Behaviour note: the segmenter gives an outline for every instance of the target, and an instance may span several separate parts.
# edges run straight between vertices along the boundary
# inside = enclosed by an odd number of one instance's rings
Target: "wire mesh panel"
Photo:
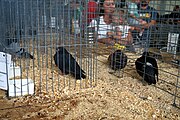
[[[140,3],[131,4],[131,1],[115,1],[115,3],[100,1],[89,4],[89,1],[47,0],[16,0],[0,0],[0,14],[2,17],[0,21],[1,32],[0,37],[1,42],[0,46],[2,46],[0,50],[8,54],[12,54],[12,61],[8,70],[8,74],[9,78],[8,85],[9,96],[17,96],[30,93],[34,94],[44,93],[57,96],[59,92],[67,92],[66,90],[78,89],[92,87],[97,85],[97,79],[105,75],[103,70],[111,74],[116,75],[118,79],[129,76],[138,80],[143,80],[142,84],[156,84],[153,86],[173,96],[167,99],[179,108],[180,103],[179,82],[180,73],[179,46],[179,32],[180,30],[178,0],[170,1],[149,1],[141,0]],[[96,64],[100,62],[106,65],[102,69],[102,64]],[[105,14],[108,10],[111,14]],[[137,5],[135,8],[130,5]],[[108,8],[106,12],[104,8]]]
[[[113,5],[112,1],[108,3],[99,0],[99,12],[99,16],[90,23],[90,27],[96,27],[98,35],[98,53],[103,58],[98,58],[98,60],[108,65],[108,72],[115,75],[119,78],[131,75],[133,78],[138,76],[145,81],[149,84],[156,84],[155,88],[156,87],[163,90],[173,96],[170,99],[171,102],[178,107],[179,107],[179,55],[179,25],[179,6],[178,8],[179,1],[151,1],[149,2],[144,0],[137,2],[137,8],[133,6],[131,9],[131,0],[125,2],[123,1],[117,1]],[[108,9],[114,12],[108,13],[104,9]],[[149,52],[144,57],[143,52]],[[119,69],[114,68],[120,64]],[[126,65],[121,68],[120,65]],[[132,19],[136,19],[135,23]],[[138,70],[139,65],[141,70]],[[138,15],[136,16],[136,9]],[[138,62],[138,58],[141,60]],[[135,15],[132,16],[133,12]],[[158,78],[155,77],[157,74]],[[158,69],[158,72],[155,70]],[[98,24],[98,26],[95,25]]]
[[[2,33],[0,37],[2,46],[1,51],[12,55],[12,60],[8,76],[8,92],[9,96],[16,96],[28,94],[48,93],[50,95],[56,95],[63,90],[70,90],[86,88],[92,87],[96,86],[97,82],[97,65],[96,55],[94,51],[96,50],[96,42],[90,43],[86,40],[88,39],[84,37],[83,38],[80,32],[81,16],[81,12],[83,12],[78,10],[82,5],[82,3],[78,1],[40,0],[32,0],[28,1],[24,0],[0,0],[0,9],[2,18],[0,24]]]
[[[174,75],[173,81],[170,81],[171,77],[167,77],[170,79],[161,79],[167,84],[169,84],[168,86],[174,87],[174,89],[170,91],[170,88],[166,91],[171,93],[174,99],[173,101],[173,105],[177,105],[175,106],[179,107],[179,62],[179,37],[180,24],[179,23],[179,1],[173,0],[175,1],[165,1],[165,3],[159,2],[152,2],[151,6],[156,6],[160,14],[159,13],[159,17],[157,21],[157,34],[156,32],[154,36],[157,36],[153,38],[151,38],[157,42],[154,42],[154,47],[150,49],[152,50],[156,57],[160,55],[162,57],[157,60],[160,60],[168,64],[164,66],[160,66],[162,67],[162,71],[159,72],[163,74],[166,76],[166,75],[171,76],[173,77]],[[168,68],[174,68],[172,71]],[[155,48],[159,48],[157,49],[155,51]],[[168,66],[168,65],[172,65],[173,66]],[[172,82],[174,85],[171,84]]]
[[[159,81],[156,85],[157,88],[159,88],[172,95],[173,101],[172,103],[178,107],[179,107],[179,53],[179,43],[180,39],[179,35],[180,27],[179,21],[180,23],[180,16],[179,1],[176,0],[172,1],[150,1],[150,3],[147,2],[142,0],[139,4],[138,11],[139,14],[143,13],[144,11],[144,17],[140,16],[139,18],[143,20],[147,20],[145,26],[148,25],[148,29],[147,27],[145,27],[145,31],[147,30],[148,35],[145,38],[143,35],[137,34],[133,37],[134,43],[133,42],[134,47],[137,47],[137,43],[135,42],[140,41],[147,41],[144,46],[138,46],[139,49],[139,47],[143,49],[143,51],[139,51],[135,50],[136,53],[141,53],[141,54],[145,51],[149,52],[149,53],[152,58],[156,58],[158,67],[159,75]],[[148,59],[149,61],[148,55],[143,63],[144,65],[143,72],[142,77],[147,83],[147,79],[145,74],[151,74],[152,76],[153,72],[149,73],[148,70],[151,70],[146,67],[145,66],[149,64]],[[133,54],[130,58],[130,59],[134,59],[134,57],[136,62],[137,60],[137,56],[136,58]],[[127,8],[127,15],[129,9],[127,4],[127,7],[123,8],[125,11]],[[136,70],[137,68],[140,65],[136,65]],[[145,7],[148,5],[149,3],[149,7]],[[140,24],[143,26],[145,25]],[[140,28],[144,29],[143,27]],[[131,24],[131,22],[128,23]],[[146,10],[145,12],[144,9]],[[153,79],[152,77],[151,80]]]
[[[96,120],[109,119],[107,120],[135,119],[139,120],[144,119],[171,119],[176,120],[180,118],[179,110],[180,106],[180,87],[179,83],[180,79],[180,61],[179,57],[180,49],[180,25],[179,0],[78,0],[0,0],[0,13],[1,17],[0,22],[0,82],[0,118],[4,119],[70,119],[87,120],[91,119]],[[7,99],[7,96],[12,99]]]

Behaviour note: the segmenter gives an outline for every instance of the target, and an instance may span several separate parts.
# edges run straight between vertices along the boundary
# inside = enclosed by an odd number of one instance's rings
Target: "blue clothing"
[[[139,26],[140,24],[141,23],[137,20],[133,18],[129,17],[127,20],[128,23],[133,26]]]
[[[139,11],[140,19],[141,19],[147,22],[148,23],[152,21],[150,20],[157,20],[157,14],[158,14],[156,10],[156,9],[153,8],[149,6],[144,10],[140,8],[139,7]],[[155,28],[156,27],[151,26],[150,28],[146,29],[144,29],[144,31],[141,37],[140,36],[140,41],[139,41],[141,45],[141,47],[145,48],[145,51],[147,51],[148,47],[149,49],[150,44],[151,30]],[[132,33],[134,40],[135,43],[137,40],[138,33],[136,31]]]
[[[132,2],[129,2],[128,5],[128,12],[129,14],[133,14],[134,16],[138,18],[139,17],[138,8],[137,4]]]
[[[139,9],[139,14],[140,18],[144,20],[148,23],[152,20],[157,20],[157,14],[158,14],[156,10],[156,9],[153,8],[149,6],[144,10],[143,9]]]
[[[127,7],[128,5],[128,13],[133,15],[137,18],[139,18],[140,17],[138,12],[138,8],[137,4],[132,2],[128,2]],[[127,20],[129,24],[134,26],[135,25],[140,25],[140,22],[137,20],[133,18],[129,17]]]

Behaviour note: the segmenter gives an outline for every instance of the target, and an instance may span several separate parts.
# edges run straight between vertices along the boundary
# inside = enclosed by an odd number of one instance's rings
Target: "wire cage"
[[[107,68],[109,73],[114,75],[118,77],[118,78],[125,77],[130,75],[131,76],[139,79],[135,73],[137,73],[135,62],[142,54],[145,51],[149,52],[149,58],[145,55],[145,63],[142,63],[146,66],[150,58],[156,59],[158,67],[159,75],[159,82],[154,86],[160,89],[167,93],[168,93],[172,96],[171,100],[173,105],[179,108],[179,66],[179,43],[180,19],[179,8],[178,6],[180,2],[176,0],[172,1],[165,0],[167,1],[149,1],[149,6],[155,9],[148,10],[151,11],[146,10],[144,15],[140,16],[140,18],[145,19],[146,15],[149,14],[156,14],[156,18],[152,18],[157,22],[152,26],[147,29],[145,28],[144,36],[139,34],[136,29],[137,28],[143,29],[140,24],[135,24],[131,21],[129,21],[130,15],[128,5],[130,1],[116,1],[115,7],[115,11],[112,15],[112,21],[110,25],[104,26],[104,22],[101,22],[101,18],[96,20],[98,24],[98,20],[99,22],[99,31],[103,31],[106,26],[106,37],[110,34],[107,32],[114,32],[115,35],[117,35],[117,27],[120,27],[121,33],[121,41],[117,41],[121,44],[118,46],[107,43],[105,46],[98,44],[100,49],[102,49],[97,51],[105,51],[102,56],[106,59],[101,61],[107,63],[107,59],[110,61],[110,68]],[[122,38],[127,34],[130,34],[126,31],[132,27],[135,29],[129,31],[132,33],[133,42],[131,44],[127,44]],[[119,62],[122,66],[126,60],[127,58],[127,67],[125,64],[125,68],[118,69],[114,69]],[[113,19],[113,15],[118,19],[120,19],[121,23],[117,25]],[[145,78],[146,74],[150,75],[146,70],[142,70],[143,74],[142,79],[146,81]],[[122,44],[127,48],[122,51]],[[139,7],[143,6],[143,0],[139,5]],[[116,52],[118,48],[121,49],[120,52]],[[139,14],[144,10],[139,9]],[[177,7],[178,10],[174,9]],[[132,10],[135,11],[135,8]],[[112,37],[112,34],[109,36]],[[117,38],[114,39],[117,40]],[[124,39],[127,40],[129,39]],[[125,52],[125,57],[124,55]],[[102,59],[97,59],[100,60]]]
[[[77,22],[81,18],[78,18],[81,11],[79,12],[75,9],[83,4],[77,1],[42,0],[29,0],[31,1],[20,0],[16,1],[12,0],[0,0],[1,7],[0,8],[2,18],[0,23],[1,27],[1,50],[5,53],[12,55],[12,57],[7,59],[12,59],[12,62],[8,63],[7,68],[12,69],[8,73],[8,78],[9,80],[5,89],[9,90],[8,95],[9,97],[14,96],[18,96],[35,93],[35,94],[42,93],[48,93],[52,95],[57,94],[64,89],[80,89],[85,88],[92,87],[96,86],[97,74],[97,63],[95,51],[97,46],[95,42],[90,44],[86,37],[80,37],[80,29]],[[63,47],[69,52],[71,57],[67,63],[69,64],[67,69],[75,69],[74,74],[82,74],[78,70],[78,65],[81,68],[86,76],[83,80],[77,79],[72,74],[64,75],[55,64],[54,60],[54,56],[58,47]],[[25,55],[18,55],[21,50],[26,50],[22,53]],[[73,63],[77,61],[77,64]]]
[[[175,11],[175,7],[179,6],[180,2],[175,0],[171,1],[166,0],[164,1],[152,1],[154,0],[150,1],[149,6],[154,8],[157,12],[156,20],[156,24],[152,27],[149,28],[148,35],[150,35],[144,38],[150,42],[146,42],[144,47],[141,48],[145,49],[149,52],[151,57],[156,58],[158,64],[159,70],[159,74],[160,84],[156,85],[155,87],[159,88],[172,95],[173,99],[173,105],[179,107],[179,51],[179,44],[180,39],[179,34],[180,26],[179,22],[180,18],[179,13],[179,8]],[[131,58],[136,60],[138,58],[133,56],[132,54]],[[136,41],[140,39],[136,37],[135,37],[134,41]],[[124,10],[128,9],[125,6]],[[142,51],[139,52],[142,54]],[[139,13],[141,13],[140,11],[139,9]],[[173,71],[172,69],[168,68],[173,68]],[[166,87],[164,86],[168,86],[168,88]],[[144,75],[143,78],[144,80]]]
[[[102,71],[104,68],[111,74],[115,75],[118,79],[129,76],[138,79],[145,79],[145,74],[144,74],[142,78],[137,74],[135,66],[135,61],[141,56],[144,51],[148,51],[151,57],[156,59],[157,61],[159,73],[159,81],[153,86],[173,96],[167,100],[171,100],[173,105],[180,107],[180,93],[179,89],[180,69],[180,61],[179,56],[180,49],[179,45],[180,41],[180,26],[179,19],[175,18],[171,13],[174,6],[180,4],[178,0],[170,1],[150,1],[150,6],[155,8],[157,12],[156,24],[148,29],[147,31],[146,41],[140,45],[141,36],[137,36],[137,32],[133,30],[130,30],[132,39],[127,42],[126,39],[121,39],[120,43],[116,44],[103,44],[98,41],[99,32],[106,32],[105,36],[113,37],[111,33],[117,32],[117,25],[112,22],[108,26],[110,27],[104,29],[99,17],[100,7],[93,14],[93,19],[89,20],[88,13],[88,1],[52,0],[15,0],[0,0],[0,15],[2,16],[0,20],[0,41],[1,39],[0,50],[5,53],[1,54],[4,56],[11,54],[11,58],[5,57],[6,62],[7,80],[8,78],[6,89],[9,91],[8,96],[19,96],[32,93],[36,95],[40,93],[45,93],[51,95],[57,95],[61,92],[68,90],[87,88],[96,86],[99,78],[104,75]],[[55,63],[53,57],[56,52],[58,47],[64,47],[71,54],[75,61],[68,61],[70,66],[67,69],[71,68],[71,64],[77,62],[81,69],[85,71],[86,77],[85,79],[77,80],[71,74],[63,75]],[[129,32],[130,27],[138,27],[142,31],[142,26],[132,24],[132,22],[127,22],[130,17],[128,10],[128,1],[116,1],[115,8],[116,12],[123,11],[122,22],[120,26],[121,32],[125,30],[124,34],[120,33],[121,38],[126,36]],[[24,56],[18,54],[18,52],[22,52]],[[97,2],[97,7],[99,7],[100,1]],[[12,59],[8,63],[6,59]],[[119,19],[120,15],[115,15]],[[96,20],[96,24],[91,22]],[[120,48],[120,52],[114,53],[119,50]],[[33,55],[32,59],[29,54]],[[16,80],[20,78],[20,82]],[[20,87],[16,86],[19,83]],[[115,67],[120,64],[118,68]]]

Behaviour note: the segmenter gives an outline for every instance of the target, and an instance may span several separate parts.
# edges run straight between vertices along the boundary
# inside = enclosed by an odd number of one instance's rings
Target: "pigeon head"
[[[21,49],[17,52],[16,53],[22,54],[26,51],[25,50],[24,48],[19,48]]]
[[[20,51],[25,52],[25,49],[24,48],[20,48]]]
[[[143,52],[142,56],[143,55],[144,56],[149,56],[149,52],[145,52],[147,51]]]
[[[122,51],[118,49],[119,50],[116,50],[117,53],[121,53]]]
[[[65,49],[64,47],[57,47],[56,49],[57,51],[61,51]]]
[[[62,53],[67,52],[66,48],[64,47],[57,47],[56,50],[58,53]]]

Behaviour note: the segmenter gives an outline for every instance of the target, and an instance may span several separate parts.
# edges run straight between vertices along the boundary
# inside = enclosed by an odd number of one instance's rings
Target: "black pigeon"
[[[120,50],[116,50],[116,51],[109,55],[108,59],[110,67],[114,70],[117,70],[125,68],[125,67],[127,64],[127,55],[126,55]]]
[[[34,59],[34,58],[30,53],[26,52],[24,48],[20,48],[20,50],[16,52],[16,56],[20,58],[27,58]]]
[[[138,74],[142,77],[144,76],[144,80],[150,85],[152,84],[156,84],[156,83],[158,80],[158,67],[157,62],[155,58],[150,57],[148,52],[144,52],[142,56],[135,61],[136,70]],[[157,76],[157,81],[155,77],[155,76]]]
[[[70,53],[63,47],[58,47],[54,56],[54,59],[55,63],[62,72],[64,74],[71,74],[77,79],[86,78],[85,72],[82,70],[76,61]]]
[[[10,44],[19,42],[20,41],[16,38],[11,38],[13,39],[5,39],[7,42],[9,47]]]
[[[30,29],[29,30],[29,35],[37,35],[37,34],[36,30]]]

